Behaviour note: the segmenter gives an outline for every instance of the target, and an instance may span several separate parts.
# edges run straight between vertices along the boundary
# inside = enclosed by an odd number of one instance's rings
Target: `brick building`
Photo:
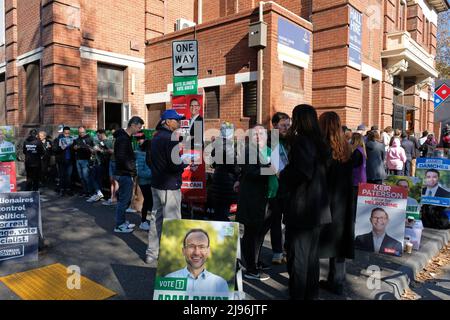
[[[123,1],[89,0],[0,0],[4,14],[0,20],[0,67],[0,124],[16,125],[22,135],[33,127],[44,127],[51,131],[62,123],[74,126],[82,124],[89,128],[108,127],[115,122],[123,125],[131,114],[138,114],[146,120],[146,127],[153,127],[161,111],[169,106],[172,87],[171,60],[171,41],[183,39],[197,39],[199,44],[199,89],[205,96],[206,128],[215,127],[224,119],[244,129],[257,120],[257,85],[258,77],[257,48],[249,48],[249,24],[259,20],[259,0],[135,0]],[[262,18],[267,25],[267,44],[263,51],[262,75],[261,120],[267,124],[275,111],[290,112],[297,103],[312,103],[320,112],[331,110],[338,112],[348,126],[355,127],[360,124],[396,127],[418,131],[434,129],[432,95],[433,79],[437,77],[434,59],[436,47],[437,14],[450,8],[447,0],[278,0],[264,3]]]
[[[267,46],[264,50],[263,75],[262,121],[267,124],[272,114],[277,111],[290,112],[295,105],[301,103],[311,103],[321,112],[333,110],[340,114],[344,123],[354,128],[363,122],[366,126],[377,125],[382,128],[391,125],[397,128],[419,131],[434,129],[432,88],[434,80],[438,75],[435,68],[437,13],[450,9],[447,0],[375,0],[303,1],[281,0],[268,2],[263,7],[263,19],[268,29]],[[216,126],[220,120],[228,120],[244,128],[254,119],[256,104],[257,50],[248,47],[248,25],[258,19],[258,0],[208,1],[197,1],[195,26],[148,40],[146,50],[146,87],[145,104],[154,113],[170,104],[171,82],[171,45],[172,40],[197,39],[199,44],[199,84],[205,95],[206,128]],[[280,53],[285,31],[280,30],[280,20],[285,20],[296,28],[312,31],[310,59],[308,65],[289,58],[289,51]]]

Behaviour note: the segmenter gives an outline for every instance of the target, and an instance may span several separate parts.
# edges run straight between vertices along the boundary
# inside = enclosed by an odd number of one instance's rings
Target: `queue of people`
[[[419,141],[413,135],[388,127],[381,133],[375,125],[369,129],[360,124],[355,132],[342,124],[336,112],[324,112],[319,118],[313,106],[303,104],[294,107],[291,118],[287,113],[277,112],[272,118],[273,132],[268,133],[262,124],[253,125],[247,138],[238,146],[235,139],[233,123],[222,123],[219,137],[212,139],[212,167],[214,171],[210,188],[214,214],[211,220],[228,221],[230,206],[237,201],[236,221],[244,226],[242,241],[242,254],[245,279],[264,281],[270,278],[265,272],[270,266],[264,264],[261,258],[261,250],[265,236],[270,229],[272,248],[272,264],[286,264],[289,277],[289,294],[292,299],[317,299],[320,287],[338,294],[343,294],[346,272],[345,261],[354,257],[354,230],[358,185],[365,182],[381,184],[387,174],[410,175],[414,173],[414,160],[421,156],[427,156],[437,144],[433,136],[425,132]],[[125,129],[116,128],[112,139],[107,139],[105,130],[98,130],[95,143],[83,126],[78,127],[78,138],[71,137],[69,127],[62,127],[60,135],[52,142],[45,133],[32,130],[23,147],[29,190],[38,190],[39,180],[48,181],[48,166],[50,155],[55,155],[59,180],[58,191],[61,195],[72,195],[72,170],[76,168],[82,184],[82,195],[87,197],[87,203],[103,200],[102,183],[107,177],[112,196],[104,205],[116,204],[114,233],[132,233],[135,226],[126,219],[136,182],[142,192],[144,200],[142,208],[140,229],[148,231],[147,264],[156,267],[158,258],[163,219],[181,219],[182,173],[188,165],[182,161],[181,146],[176,137],[183,116],[170,109],[162,113],[152,140],[146,140],[142,130],[144,122],[139,116],[132,117]],[[329,271],[326,280],[319,282],[319,258],[329,259]],[[138,141],[139,147],[134,151],[132,144],[133,136]]]

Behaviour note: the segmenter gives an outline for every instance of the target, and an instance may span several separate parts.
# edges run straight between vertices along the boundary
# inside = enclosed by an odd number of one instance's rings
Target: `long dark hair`
[[[317,114],[316,110],[310,105],[305,104],[301,104],[296,106],[293,110],[292,115],[292,124],[287,134],[287,139],[290,146],[294,145],[298,137],[304,137],[308,140],[312,141],[316,148],[318,154],[320,158],[325,158],[329,153],[329,149],[326,143],[322,132],[319,125]]]
[[[324,135],[326,140],[330,146],[332,151],[332,155],[333,159],[342,162],[346,162],[350,159],[351,155],[350,145],[345,139],[344,134],[341,128],[341,122],[339,116],[336,112],[330,111],[322,114],[319,118],[319,124],[322,131]]]

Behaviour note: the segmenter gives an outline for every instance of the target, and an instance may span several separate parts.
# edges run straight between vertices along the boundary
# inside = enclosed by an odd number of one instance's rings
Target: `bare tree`
[[[440,74],[438,78],[445,79],[450,79],[450,11],[446,11],[439,14],[438,19],[437,43],[436,62],[436,67]]]

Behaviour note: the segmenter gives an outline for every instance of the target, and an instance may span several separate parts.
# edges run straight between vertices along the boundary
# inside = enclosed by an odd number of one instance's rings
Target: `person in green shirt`
[[[267,144],[267,130],[261,125],[256,125],[250,131],[249,141],[245,148],[245,161],[241,168],[241,176],[239,182],[235,183],[235,188],[239,190],[238,206],[236,220],[244,225],[244,235],[242,241],[242,251],[246,264],[246,271],[243,276],[248,279],[259,280],[263,281],[271,278],[262,271],[268,268],[260,260],[260,252],[265,236],[271,225],[271,212],[268,208],[269,199],[275,198],[278,188],[278,181],[275,170],[271,164],[271,150]]]

